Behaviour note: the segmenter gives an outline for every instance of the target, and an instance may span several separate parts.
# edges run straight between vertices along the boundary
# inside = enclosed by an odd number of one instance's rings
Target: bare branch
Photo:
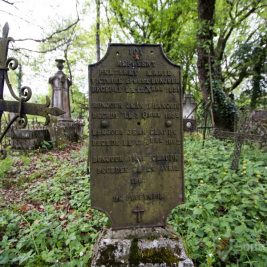
[[[10,49],[17,52],[21,50],[22,50],[30,52],[43,54],[57,50],[57,49],[62,47],[68,43],[68,41],[63,41],[65,42],[61,43],[54,47],[47,49],[39,51],[37,50],[29,49],[21,47],[16,48],[12,48]]]
[[[66,61],[69,73],[69,77],[71,82],[72,82],[72,73],[69,60],[68,57],[68,52],[69,48],[71,45],[75,37],[74,33],[74,29],[73,28],[72,35],[68,39],[66,44],[66,48],[64,50],[64,57]]]
[[[32,22],[27,20],[24,18],[11,13],[4,10],[0,10],[0,12],[4,13],[8,15],[13,16],[27,23],[28,24],[29,24],[33,25],[41,29],[42,30],[44,30],[44,28],[39,25],[37,25],[33,23]]]
[[[257,8],[256,6],[252,6],[251,9],[248,9],[248,6],[239,11],[240,12],[236,12],[236,17],[234,18],[231,17],[231,11],[230,14],[231,20],[231,24],[229,27],[229,29],[225,29],[219,37],[216,48],[216,54],[218,59],[221,60],[222,60],[224,52],[227,42],[230,37],[236,26],[237,25],[239,25],[246,19],[251,15],[254,13]]]
[[[0,0],[3,2],[10,5],[14,5],[14,2],[12,2],[5,0]]]
[[[36,42],[43,43],[50,40],[55,36],[63,32],[65,32],[72,28],[73,27],[77,25],[80,20],[79,15],[76,20],[77,21],[75,21],[66,27],[62,29],[60,29],[54,32],[50,35],[45,38],[40,39],[26,38],[22,39],[18,39],[14,40],[17,42],[22,41],[32,41]]]

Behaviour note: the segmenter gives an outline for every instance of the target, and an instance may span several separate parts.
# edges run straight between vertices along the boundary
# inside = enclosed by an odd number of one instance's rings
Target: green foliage
[[[52,141],[48,141],[44,140],[40,143],[42,144],[40,145],[42,149],[49,150],[53,148],[53,144]]]
[[[267,247],[266,243],[267,231],[265,224],[266,220],[266,194],[267,184],[266,180],[267,168],[267,161],[266,154],[246,145],[243,152],[242,167],[237,173],[229,169],[230,163],[229,155],[231,155],[233,148],[233,144],[214,140],[207,141],[204,149],[201,148],[201,142],[194,139],[187,139],[185,145],[185,164],[186,194],[186,203],[175,208],[170,217],[170,222],[176,230],[184,239],[189,254],[197,264],[197,266],[265,266],[267,255]]]
[[[8,157],[3,160],[0,160],[0,180],[3,176],[4,178],[4,176],[11,167],[13,163],[13,161],[11,157]]]
[[[85,148],[78,152],[74,152],[68,155],[68,160],[63,160],[54,165],[52,169],[57,169],[55,175],[48,180],[40,180],[41,182],[31,184],[31,186],[24,199],[27,203],[13,206],[12,210],[6,208],[0,211],[0,265],[7,266],[21,265],[26,266],[57,266],[60,264],[66,266],[85,266],[90,262],[91,254],[91,249],[97,237],[97,233],[107,222],[106,216],[90,208],[90,189],[88,176],[85,174],[86,164],[86,150]],[[42,160],[37,164],[42,164],[43,168],[54,163],[55,158],[48,155],[43,155]]]
[[[162,43],[165,52],[172,61],[182,65],[183,69],[183,86],[184,90],[191,90],[195,88],[195,85],[193,77],[196,73],[194,67],[192,66],[194,62],[194,53],[196,48],[197,12],[196,1],[192,0],[172,1],[165,0],[163,1],[151,0],[147,1],[139,0],[132,0],[122,1],[112,0],[110,2],[111,10],[114,15],[116,22],[121,28],[126,38],[132,40],[136,43]]]
[[[240,171],[234,173],[229,168],[234,144],[213,139],[207,140],[203,149],[201,136],[191,135],[185,139],[185,163],[186,203],[178,206],[171,213],[169,222],[182,238],[189,255],[198,266],[265,266],[267,254],[266,243],[267,232],[265,223],[266,219],[267,160],[266,154],[248,145],[244,145],[241,161]],[[109,225],[108,219],[104,214],[92,209],[90,203],[90,179],[86,174],[87,145],[83,145],[82,149],[69,152],[68,148],[60,154],[50,152],[46,154],[32,155],[31,162],[34,161],[35,171],[32,165],[21,166],[20,172],[24,172],[29,175],[27,168],[32,168],[31,172],[34,177],[25,181],[23,187],[25,191],[23,202],[11,205],[0,210],[0,265],[7,266],[82,266],[89,266],[92,252],[92,247],[96,240],[99,231],[104,227]]]

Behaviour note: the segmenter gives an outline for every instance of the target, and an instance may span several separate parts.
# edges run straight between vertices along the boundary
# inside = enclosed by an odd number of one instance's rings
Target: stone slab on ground
[[[32,150],[37,148],[40,147],[43,141],[49,141],[50,137],[49,133],[47,129],[13,129],[11,132],[11,147],[14,149]]]
[[[193,262],[187,256],[181,241],[171,228],[166,228],[157,227],[153,228],[142,228],[118,230],[107,229],[103,229],[93,249],[93,257],[91,265],[93,267],[104,267],[108,266],[119,267],[194,267]]]

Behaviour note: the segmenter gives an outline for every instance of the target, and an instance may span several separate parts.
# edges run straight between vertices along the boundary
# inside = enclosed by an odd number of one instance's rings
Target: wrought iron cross
[[[27,114],[42,116],[46,118],[46,126],[49,122],[49,115],[58,116],[66,113],[61,109],[54,107],[49,109],[50,103],[50,99],[46,96],[46,104],[41,104],[27,103],[30,99],[32,95],[31,87],[25,86],[19,88],[19,96],[16,95],[13,89],[8,76],[8,70],[15,70],[18,66],[18,60],[12,57],[8,57],[8,48],[10,41],[14,42],[13,38],[8,37],[9,30],[9,26],[7,22],[3,28],[2,37],[0,37],[0,144],[4,137],[13,123],[18,120],[22,128],[26,127],[27,123]],[[12,112],[16,114],[3,131],[1,131],[1,121],[3,112]],[[7,101],[3,99],[4,92],[4,88],[5,82],[12,96],[16,101]],[[4,149],[0,149],[1,158],[5,157],[6,153]]]

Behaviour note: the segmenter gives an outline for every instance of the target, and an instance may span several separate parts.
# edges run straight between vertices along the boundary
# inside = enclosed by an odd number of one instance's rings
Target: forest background
[[[173,62],[182,66],[182,82],[184,92],[193,94],[199,106],[199,115],[204,110],[212,110],[211,122],[216,126],[232,130],[234,121],[239,107],[265,108],[267,103],[266,88],[266,74],[267,70],[266,49],[267,34],[266,29],[267,21],[266,0],[178,0],[129,0],[125,1],[119,0],[69,1],[65,2],[57,1],[12,1],[0,0],[0,11],[4,18],[12,23],[11,34],[19,32],[18,36],[12,36],[15,40],[10,53],[20,59],[21,66],[12,80],[19,86],[26,81],[29,86],[35,86],[35,101],[43,99],[45,94],[50,94],[47,74],[55,72],[54,62],[55,58],[66,58],[66,73],[73,79],[72,94],[72,112],[75,117],[86,116],[88,93],[87,65],[96,61],[103,57],[110,42],[134,43],[161,43],[166,54]],[[6,22],[1,20],[1,27]],[[40,20],[35,19],[40,16]]]

